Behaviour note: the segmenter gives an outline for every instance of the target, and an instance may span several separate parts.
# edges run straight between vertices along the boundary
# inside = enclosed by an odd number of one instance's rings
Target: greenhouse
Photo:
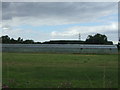
[[[118,52],[117,47],[116,45],[95,45],[79,44],[2,44],[2,52],[35,52],[50,53],[92,53],[103,54],[107,53],[105,54],[114,54]]]

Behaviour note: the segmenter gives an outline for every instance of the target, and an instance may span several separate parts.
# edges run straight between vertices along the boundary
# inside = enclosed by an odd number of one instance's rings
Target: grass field
[[[51,54],[31,53],[3,53],[3,78],[3,85],[12,88],[117,88],[118,86],[118,56],[116,55],[102,55],[74,54]]]

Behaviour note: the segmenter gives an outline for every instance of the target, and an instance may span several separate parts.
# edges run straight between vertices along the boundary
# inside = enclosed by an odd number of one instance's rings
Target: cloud
[[[95,32],[100,33],[109,32],[113,31],[114,32],[118,30],[118,23],[112,23],[108,25],[93,26],[75,26],[67,29],[62,32],[61,31],[59,32],[60,31],[55,31],[51,32],[51,36],[54,37],[59,36],[63,37],[61,36],[69,36],[78,35],[79,33],[84,34],[94,33]]]
[[[115,43],[119,42],[118,41],[118,23],[114,22],[115,23],[112,23],[108,25],[94,26],[77,26],[69,28],[68,28],[65,30],[59,31],[55,31],[51,32],[51,35],[52,39],[57,39],[55,38],[60,39],[69,39],[78,40],[79,36],[79,32],[81,34],[81,38],[82,40],[86,40],[87,36],[90,35],[95,35],[97,33],[105,34],[108,38],[108,40],[113,41]]]
[[[6,26],[2,26],[3,31],[4,30],[8,30],[12,28],[8,25],[4,25]]]
[[[93,35],[97,33],[106,34],[104,35],[108,36],[108,39],[114,41],[115,43],[119,40],[116,39],[118,39],[118,35],[116,34],[118,34],[117,30],[118,28],[118,24],[116,23],[112,23],[108,25],[94,26],[76,26],[69,28],[64,29],[56,31],[48,32],[39,31],[27,29],[26,30],[22,29],[15,29],[13,30],[12,28],[6,29],[3,30],[2,35],[6,35],[6,34],[16,39],[19,37],[23,38],[24,39],[31,39],[35,41],[40,41],[44,42],[42,41],[55,40],[61,39],[66,40],[64,39],[69,40],[78,40],[79,32],[81,35],[81,39],[84,40],[86,39],[88,35]]]
[[[78,23],[91,22],[96,21],[99,17],[108,15],[112,13],[117,12],[117,3],[113,3],[109,2],[105,3],[104,1],[103,3],[97,2],[88,2],[90,3],[82,2],[63,2],[31,2],[21,3],[23,2],[15,3],[3,2],[2,6],[3,14],[3,20],[5,20],[4,24],[11,21],[13,23],[10,23],[11,26],[18,25],[26,24],[33,25],[60,25],[65,24]]]
[[[19,37],[23,38],[24,40],[28,39],[32,39],[32,40],[41,42],[42,40],[42,42],[48,40],[50,40],[50,36],[51,37],[49,33],[45,33],[40,31],[35,32],[37,31],[29,29],[23,30],[25,29],[14,29],[14,30],[11,28],[6,28],[8,29],[4,29],[2,32],[2,35],[7,35],[12,38],[17,39]]]
[[[72,29],[74,30],[70,29],[72,30],[61,32],[59,32],[55,31],[51,32],[51,34],[54,38],[54,36],[60,36],[62,37],[67,36],[71,36],[76,35],[80,32],[78,30]]]

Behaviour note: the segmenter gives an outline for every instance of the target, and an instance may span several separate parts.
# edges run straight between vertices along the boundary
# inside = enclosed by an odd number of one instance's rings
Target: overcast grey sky
[[[84,40],[86,39],[88,35],[93,35],[97,33],[99,33],[104,34],[108,36],[108,40],[112,40],[115,43],[119,42],[118,41],[118,7],[117,2],[15,2],[3,2],[2,5],[2,14],[3,24],[2,28],[3,28],[2,34],[5,35],[9,35],[9,36],[17,39],[19,36],[25,39],[32,39],[36,41],[42,41],[60,39],[70,39],[68,40],[78,39],[78,34],[81,33],[81,37],[83,41]]]

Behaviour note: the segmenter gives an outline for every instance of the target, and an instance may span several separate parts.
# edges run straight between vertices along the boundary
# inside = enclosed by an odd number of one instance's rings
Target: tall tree
[[[85,43],[90,44],[113,44],[110,42],[108,42],[107,37],[108,36],[104,35],[98,33],[93,36],[89,35],[88,36],[86,40]]]
[[[15,44],[17,43],[17,40],[15,40],[12,38],[11,37],[10,43]]]
[[[17,42],[19,43],[23,43],[23,39],[19,37],[18,36]]]
[[[2,43],[10,43],[10,37],[7,35],[3,36],[2,37]]]
[[[118,46],[117,44],[118,50],[120,50],[120,38],[119,36]]]

